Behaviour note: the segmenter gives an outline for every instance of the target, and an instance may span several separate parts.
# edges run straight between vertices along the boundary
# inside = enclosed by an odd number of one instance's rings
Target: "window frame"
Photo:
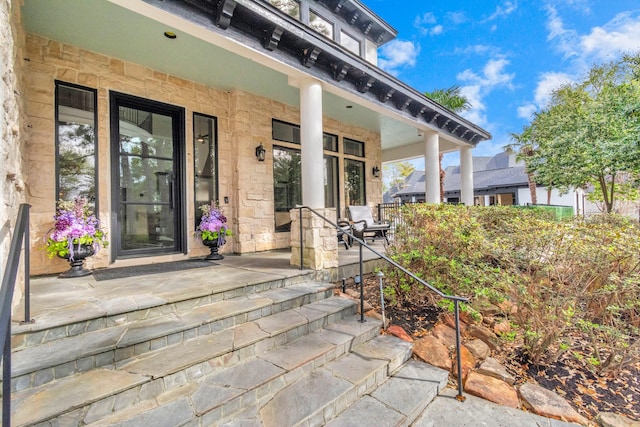
[[[93,210],[97,218],[99,210],[99,193],[98,189],[99,177],[99,167],[98,144],[99,136],[98,113],[98,93],[97,89],[59,80],[54,80],[54,115],[55,137],[55,198],[56,202],[60,201],[60,150],[60,122],[59,118],[60,108],[60,88],[64,86],[70,88],[89,92],[93,94],[93,117],[94,123],[93,130],[94,138],[93,136],[94,178],[94,197],[93,201],[89,200],[88,202],[93,204]]]
[[[198,136],[196,134],[196,116],[203,118],[210,121],[209,128],[209,143],[213,150],[213,164],[214,172],[211,178],[213,182],[212,185],[212,199],[208,201],[214,200],[219,204],[219,189],[218,148],[218,117],[196,112],[192,112],[192,113],[193,151],[193,187],[194,219],[194,227],[197,228],[202,215],[198,215],[200,209],[198,204],[197,195],[197,178],[198,174],[196,172],[196,147],[199,142],[197,140]]]

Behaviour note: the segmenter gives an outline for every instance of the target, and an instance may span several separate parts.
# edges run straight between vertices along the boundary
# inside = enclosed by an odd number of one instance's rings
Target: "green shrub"
[[[418,204],[404,206],[401,211],[401,224],[397,227],[394,242],[388,247],[388,254],[397,262],[445,293],[485,299],[496,305],[507,298],[518,307],[517,313],[509,314],[510,321],[517,325],[525,349],[535,363],[551,351],[567,351],[572,332],[580,331],[590,338],[591,350],[590,366],[599,371],[622,368],[639,359],[640,299],[640,232],[637,223],[615,216],[601,216],[587,220],[556,221],[553,212],[537,209],[518,209],[510,207],[474,207]],[[387,272],[388,284],[385,293],[395,305],[409,300],[415,303],[438,303],[439,298],[431,291],[419,287],[402,273],[392,270]]]

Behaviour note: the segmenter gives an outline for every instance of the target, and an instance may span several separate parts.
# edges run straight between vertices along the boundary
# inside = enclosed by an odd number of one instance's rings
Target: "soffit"
[[[163,3],[164,11],[137,0],[86,0],[82,1],[68,0],[24,0],[22,17],[27,31],[93,51],[149,67],[153,69],[210,86],[230,90],[236,88],[294,106],[299,106],[299,90],[291,84],[292,78],[303,78],[309,75],[317,77],[323,72],[320,67],[298,70],[295,66],[295,61],[286,50],[267,51],[261,48],[261,43],[233,27],[222,32],[214,26],[210,17],[194,14],[190,15],[188,20],[169,9],[172,2]],[[403,116],[387,111],[388,107],[377,105],[374,94],[363,94],[345,82],[342,86],[325,84],[323,94],[323,112],[329,117],[381,133],[383,150],[418,143],[422,140],[416,129],[430,130],[430,126],[419,122],[407,114]],[[300,40],[289,34],[288,50],[309,35],[302,33]],[[456,146],[465,144],[448,135],[442,133],[440,137]],[[179,36],[172,41],[163,36],[164,31],[173,31]],[[283,22],[294,30],[291,23]]]

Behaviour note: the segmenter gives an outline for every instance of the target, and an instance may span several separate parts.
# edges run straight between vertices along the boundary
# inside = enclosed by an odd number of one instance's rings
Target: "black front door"
[[[169,253],[184,252],[186,246],[184,239],[184,185],[183,181],[184,149],[184,109],[178,107],[111,91],[111,135],[112,191],[112,252],[114,258],[125,257],[150,256]]]

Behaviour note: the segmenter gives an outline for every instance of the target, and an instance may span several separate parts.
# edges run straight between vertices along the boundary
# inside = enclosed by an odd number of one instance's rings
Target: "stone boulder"
[[[412,337],[401,327],[397,325],[392,325],[387,328],[387,333],[388,333],[401,339],[407,342],[413,343],[412,342],[414,341]]]
[[[511,374],[506,371],[505,367],[495,359],[490,357],[483,362],[478,370],[478,373],[496,378],[506,382],[512,386],[515,382],[515,378]]]
[[[456,346],[456,333],[454,329],[444,324],[440,323],[435,326],[432,331],[432,335],[441,341],[442,344],[448,348]]]
[[[470,372],[464,385],[464,389],[471,394],[493,402],[502,405],[514,408],[520,408],[517,392],[512,386],[496,378],[480,374],[476,372]]]
[[[606,412],[599,412],[594,419],[594,420],[599,426],[604,427],[640,427],[640,422],[631,420],[630,419],[618,414]]]
[[[476,360],[480,361],[484,360],[491,355],[491,351],[488,345],[479,339],[475,339],[469,341],[464,344],[473,355]]]
[[[500,345],[500,341],[498,337],[490,330],[484,326],[476,325],[472,325],[467,328],[467,334],[472,337],[477,338],[481,340],[487,344],[493,351],[499,349]]]
[[[425,362],[442,369],[450,371],[452,364],[448,349],[436,338],[432,336],[427,336],[416,341],[414,344],[413,352],[417,357]]]
[[[466,378],[468,374],[471,370],[475,368],[476,361],[472,353],[463,345],[461,347],[461,363],[462,379]],[[457,361],[457,357],[454,349],[452,358],[453,362],[451,372],[456,379],[458,375]]]
[[[588,421],[582,416],[564,399],[553,392],[533,383],[525,383],[520,386],[520,396],[525,406],[533,413],[549,418],[559,419],[563,421],[576,423],[584,425],[588,425]]]

